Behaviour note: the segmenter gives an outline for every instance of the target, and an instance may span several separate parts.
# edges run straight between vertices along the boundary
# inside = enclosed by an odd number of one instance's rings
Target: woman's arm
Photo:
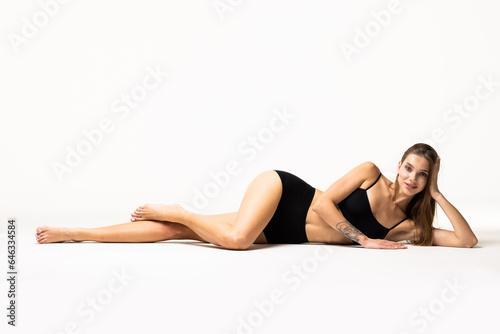
[[[380,171],[376,165],[370,162],[365,162],[354,168],[333,184],[321,195],[315,203],[312,209],[329,225],[347,237],[363,246],[365,248],[382,248],[386,249],[405,248],[407,247],[392,241],[380,239],[373,239],[369,238],[347,221],[340,211],[335,205],[340,202],[369,179],[371,185],[378,176]]]
[[[430,181],[430,193],[433,199],[435,199],[450,221],[453,226],[454,231],[450,231],[441,229],[434,229],[433,234],[433,245],[440,246],[465,247],[472,247],[476,245],[478,241],[472,230],[467,222],[461,214],[442,194],[439,190],[437,184],[437,177],[440,166],[440,157],[438,157],[435,165],[433,174]]]

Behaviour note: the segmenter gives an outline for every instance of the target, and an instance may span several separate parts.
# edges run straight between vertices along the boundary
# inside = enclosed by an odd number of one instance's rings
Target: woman
[[[377,166],[369,161],[354,168],[334,183],[324,192],[311,186],[299,178],[287,172],[270,170],[260,174],[252,181],[246,191],[238,212],[215,215],[204,215],[188,212],[178,205],[155,205],[147,204],[139,207],[133,212],[129,223],[99,228],[57,228],[44,226],[37,228],[36,237],[39,243],[70,241],[133,242],[151,242],[176,239],[192,239],[212,243],[228,249],[248,249],[253,243],[288,243],[295,244],[309,242],[352,245],[359,244],[365,248],[402,249],[407,247],[397,241],[406,240],[415,245],[430,245],[460,247],[472,247],[477,244],[477,239],[467,222],[460,213],[440,192],[437,185],[437,177],[440,166],[440,159],[434,149],[426,144],[418,143],[409,148],[404,154],[397,168],[398,173],[394,182],[383,176]],[[436,210],[436,201],[452,223],[454,231],[439,229],[432,226]]]

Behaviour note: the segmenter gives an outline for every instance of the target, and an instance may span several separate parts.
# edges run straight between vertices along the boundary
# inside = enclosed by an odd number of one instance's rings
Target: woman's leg
[[[211,216],[201,215],[183,210],[179,205],[152,205],[148,204],[140,207],[132,214],[132,220],[138,221],[143,220],[154,220],[178,222],[188,227],[205,240],[214,244],[231,249],[246,249],[262,236],[262,231],[271,219],[275,212],[281,197],[282,189],[281,179],[275,171],[267,171],[260,174],[251,182],[246,191],[238,211],[233,222]]]
[[[186,226],[176,223],[152,221],[143,221],[141,222],[132,222],[110,226],[94,228],[65,228],[44,226],[37,228],[36,238],[39,243],[45,243],[69,241],[88,241],[111,242],[152,242],[175,239],[190,239],[204,241],[203,239]]]

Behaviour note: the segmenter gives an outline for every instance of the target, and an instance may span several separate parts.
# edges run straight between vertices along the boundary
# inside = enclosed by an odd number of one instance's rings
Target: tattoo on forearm
[[[364,234],[360,231],[354,226],[346,220],[345,221],[339,222],[336,226],[337,229],[347,237],[356,242],[360,241],[359,240],[359,236]]]

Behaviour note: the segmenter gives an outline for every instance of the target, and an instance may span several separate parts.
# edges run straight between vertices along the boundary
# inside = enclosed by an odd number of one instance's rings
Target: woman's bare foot
[[[38,243],[42,244],[43,243],[50,243],[70,241],[77,241],[75,239],[76,233],[76,229],[72,228],[50,227],[46,226],[42,226],[37,228],[35,236]]]
[[[176,204],[146,204],[137,208],[131,215],[131,221],[150,220],[162,221],[175,222],[181,222],[184,213],[184,209],[180,205]]]

